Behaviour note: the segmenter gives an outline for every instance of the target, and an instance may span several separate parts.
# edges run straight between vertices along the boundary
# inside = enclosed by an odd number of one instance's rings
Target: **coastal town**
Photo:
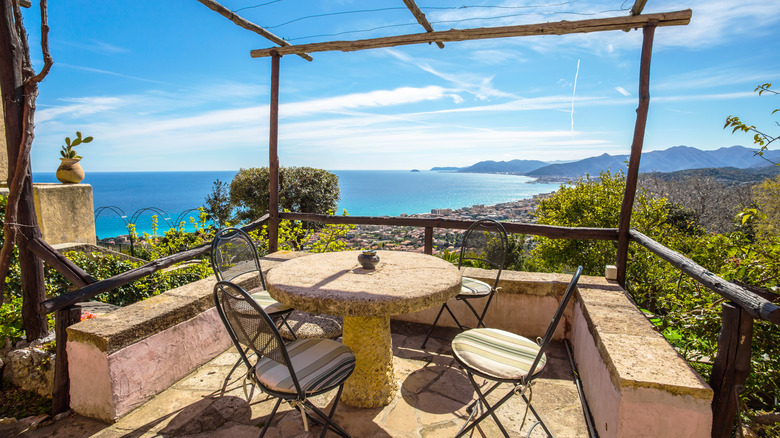
[[[442,218],[459,220],[493,219],[499,221],[529,223],[534,222],[533,213],[540,200],[549,197],[551,193],[535,195],[531,198],[488,206],[478,205],[456,209],[432,209],[430,213],[415,214],[409,215],[401,213],[400,217],[425,218]],[[424,229],[415,227],[405,227],[382,225],[357,225],[347,235],[348,245],[353,248],[362,248],[424,252]],[[454,250],[464,230],[454,230],[434,229],[433,242],[433,248],[434,254]]]

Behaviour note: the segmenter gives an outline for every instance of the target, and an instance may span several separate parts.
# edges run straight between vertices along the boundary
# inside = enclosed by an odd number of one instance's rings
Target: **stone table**
[[[344,316],[343,341],[356,355],[356,367],[354,373],[345,383],[342,399],[346,404],[357,407],[381,407],[387,405],[393,398],[397,389],[394,379],[390,316],[439,306],[461,291],[461,275],[454,265],[439,258],[424,254],[395,251],[377,251],[380,261],[374,270],[363,269],[357,261],[358,251],[315,254],[287,261],[271,269],[266,277],[267,290],[274,299],[298,310]]]

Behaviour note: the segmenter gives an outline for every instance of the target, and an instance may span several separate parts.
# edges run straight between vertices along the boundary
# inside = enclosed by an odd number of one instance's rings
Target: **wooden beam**
[[[91,276],[77,265],[51,246],[41,238],[36,238],[27,242],[29,249],[36,255],[62,275],[69,281],[78,287],[83,287],[89,284],[98,281]]]
[[[416,4],[414,0],[403,0],[407,7],[417,20],[420,25],[428,32],[434,32],[433,28],[422,11],[419,8]],[[444,48],[444,44],[440,41],[436,41],[437,46],[442,49]]]
[[[636,0],[631,10],[630,14],[634,16],[640,15],[645,6],[647,2],[647,0]]]
[[[280,74],[280,64],[281,56],[275,54],[272,59],[270,111],[269,142],[269,209],[268,238],[268,252],[273,253],[277,251],[278,245],[279,211],[279,182],[278,133],[279,86]]]
[[[309,221],[330,224],[355,224],[378,225],[405,226],[427,228],[461,229],[466,231],[475,221],[431,218],[379,217],[351,216],[336,216],[306,213],[289,213],[282,212],[279,219]],[[508,233],[535,235],[552,238],[595,240],[617,240],[617,228],[607,228],[565,227],[523,223],[501,222]]]
[[[630,230],[631,239],[640,244],[692,278],[698,281],[711,290],[735,303],[753,317],[769,321],[780,325],[780,307],[757,295],[737,285],[724,280],[681,254],[676,252],[635,230]]]
[[[183,261],[190,260],[210,252],[211,248],[211,241],[195,248],[155,260],[142,266],[86,286],[73,292],[49,299],[41,303],[40,307],[41,313],[46,314],[60,310],[91,298],[99,294],[127,284]],[[257,220],[240,228],[247,232],[260,228],[268,219],[267,214]]]
[[[234,23],[243,28],[252,31],[281,46],[290,46],[290,43],[259,26],[237,15],[216,1],[210,0],[196,0],[198,1],[212,10],[227,18]],[[301,52],[295,54],[308,61],[313,61],[312,57],[305,53]]]
[[[70,401],[69,392],[70,384],[68,370],[67,341],[67,327],[80,322],[81,312],[81,306],[72,306],[67,308],[57,311],[55,319],[56,353],[55,370],[53,383],[52,408],[54,415],[70,410]]]
[[[646,26],[649,22],[656,22],[657,26],[673,26],[689,24],[692,14],[690,9],[680,11],[633,16],[571,21],[564,21],[548,23],[499,27],[441,31],[352,41],[337,41],[252,50],[250,53],[253,58],[270,57],[273,50],[282,55],[331,51],[341,51],[345,52],[434,42],[439,41],[444,42],[540,35],[558,35],[619,30],[626,31]]]
[[[718,339],[718,347],[712,370],[710,384],[714,392],[712,405],[713,421],[711,433],[711,438],[728,438],[732,436],[737,408],[737,397],[741,391],[737,388],[744,388],[745,381],[750,374],[751,350],[751,344],[753,332],[753,319],[746,311],[731,303],[724,303],[722,307],[722,326]]]
[[[625,288],[625,281],[627,265],[630,222],[634,203],[640,163],[648,114],[650,97],[649,91],[651,58],[655,27],[655,23],[651,23],[643,29],[643,42],[641,55],[639,85],[639,100],[631,149],[624,193],[624,197],[622,201],[618,235],[618,243],[616,256],[617,274],[617,282]]]

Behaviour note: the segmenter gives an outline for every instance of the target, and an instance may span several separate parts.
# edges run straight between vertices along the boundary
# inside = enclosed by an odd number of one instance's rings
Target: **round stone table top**
[[[314,254],[286,261],[271,269],[266,277],[267,290],[274,299],[295,309],[309,312],[335,315],[368,317],[401,314],[438,306],[457,295],[461,289],[461,274],[454,265],[434,256],[416,253],[396,251],[377,251],[380,260],[374,270],[363,269],[356,259],[361,251],[346,251],[342,252]]]

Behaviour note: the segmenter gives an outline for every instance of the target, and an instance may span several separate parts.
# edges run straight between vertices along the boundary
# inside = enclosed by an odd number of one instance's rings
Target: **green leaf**
[[[83,143],[88,143],[92,141],[93,139],[93,137],[91,136],[89,136],[83,139]]]

